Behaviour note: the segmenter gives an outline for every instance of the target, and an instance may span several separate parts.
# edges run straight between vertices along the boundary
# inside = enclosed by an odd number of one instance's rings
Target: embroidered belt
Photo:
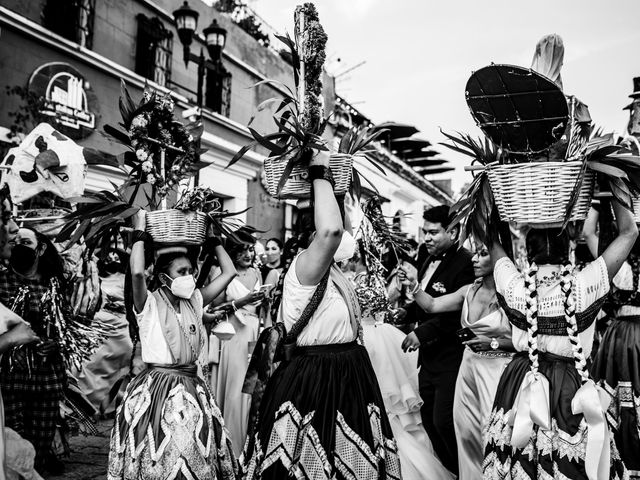
[[[173,365],[157,364],[147,364],[149,369],[152,370],[158,371],[163,373],[181,375],[191,377],[197,377],[197,365],[193,364],[177,364]]]
[[[514,352],[510,352],[499,350],[474,351],[470,347],[469,346],[465,347],[474,354],[482,357],[489,358],[511,358],[514,354]]]
[[[359,346],[355,340],[347,343],[342,343],[318,345],[306,346],[297,346],[294,351],[294,357],[301,356],[321,355],[326,354],[346,352],[358,348]]]
[[[636,323],[640,323],[640,315],[629,315],[625,316],[619,316],[615,317],[616,320],[632,322]]]

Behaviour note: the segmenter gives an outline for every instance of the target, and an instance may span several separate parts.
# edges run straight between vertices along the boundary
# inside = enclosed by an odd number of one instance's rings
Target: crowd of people
[[[111,326],[110,334],[77,372],[65,368],[59,338],[52,338],[43,302],[52,288],[66,289],[65,261],[49,238],[34,229],[15,225],[8,191],[3,190],[1,254],[6,263],[0,275],[2,368],[0,372],[4,418],[2,458],[9,478],[38,478],[45,473],[62,474],[60,405],[70,382],[76,382],[98,417],[114,418],[108,466],[108,479],[321,478],[489,479],[504,478],[632,478],[639,475],[638,409],[640,350],[636,294],[640,289],[636,239],[638,233],[633,214],[613,200],[616,238],[601,246],[598,237],[605,227],[594,208],[580,232],[548,228],[512,233],[507,225],[487,242],[460,242],[448,205],[425,210],[422,244],[407,242],[404,253],[380,250],[362,230],[349,231],[343,200],[335,196],[325,160],[319,155],[310,169],[314,187],[313,207],[304,231],[286,241],[270,238],[262,245],[246,231],[224,242],[211,233],[202,248],[181,246],[155,248],[145,228],[145,211],[136,215],[129,251],[113,248],[99,263],[103,303],[95,318]],[[509,235],[524,236],[528,268],[521,272],[515,265]],[[596,382],[613,400],[601,422],[592,412]],[[592,258],[577,262],[575,240],[585,237]]]

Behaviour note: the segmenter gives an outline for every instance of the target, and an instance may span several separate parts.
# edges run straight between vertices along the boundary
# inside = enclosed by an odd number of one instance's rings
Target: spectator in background
[[[47,237],[30,228],[21,228],[18,233],[16,244],[11,254],[10,267],[0,274],[0,300],[5,306],[13,305],[23,288],[28,289],[23,304],[16,308],[42,340],[38,345],[25,347],[11,356],[3,356],[0,374],[0,382],[5,403],[6,425],[33,443],[36,450],[36,471],[48,470],[51,474],[61,474],[64,470],[64,465],[51,450],[60,414],[60,404],[66,379],[66,374],[58,340],[50,338],[51,325],[44,315],[43,298],[56,282],[62,298],[66,298],[63,262],[55,247]]]
[[[283,252],[283,242],[276,238],[271,238],[266,242],[265,260],[261,268],[262,279],[264,283],[270,283],[266,281],[271,270],[278,269],[280,273],[282,271],[281,264],[281,259]]]
[[[464,348],[458,339],[456,333],[461,327],[460,323],[461,311],[457,310],[449,313],[433,314],[427,313],[414,301],[406,307],[408,321],[419,324],[405,339],[401,347],[406,351],[420,350],[420,370],[419,375],[420,393],[424,403],[422,409],[422,420],[436,452],[444,465],[452,472],[458,474],[457,447],[453,419],[453,405],[456,379],[461,362]],[[412,293],[416,293],[419,289],[436,298],[456,290],[473,282],[475,277],[471,260],[472,256],[469,251],[457,246],[459,227],[447,230],[452,220],[448,206],[442,205],[425,211],[423,229],[426,247],[429,255],[418,271],[416,277],[418,281]],[[401,273],[400,278],[404,281],[406,276]],[[403,270],[415,268],[404,266]]]
[[[252,266],[255,258],[254,243],[240,243],[227,239],[227,249],[238,275],[229,283],[224,292],[214,302],[214,306],[230,306],[233,313],[228,316],[236,334],[222,344],[216,382],[212,387],[228,428],[236,456],[240,455],[246,438],[250,403],[250,396],[242,392],[245,375],[248,367],[249,356],[257,340],[260,326],[259,307],[265,296],[265,291],[261,289],[262,281],[260,271]]]
[[[124,295],[125,267],[128,263],[128,255],[118,250],[111,250],[107,255],[106,259],[98,261],[98,269],[101,280],[102,304],[101,310],[96,313],[95,320],[109,325],[113,328],[112,332],[84,366],[78,377],[79,385],[99,413],[104,415],[114,413],[114,406],[109,397],[109,393],[114,383],[128,372],[133,346],[129,332],[129,327],[126,317]]]
[[[5,480],[6,476],[15,473],[20,474],[25,477],[30,474],[32,478],[40,478],[32,470],[35,451],[32,445],[18,436],[14,431],[5,431],[4,420],[4,409],[2,397],[0,394],[0,480]],[[36,342],[39,340],[30,325],[0,302],[0,357],[12,348]],[[12,207],[8,189],[7,187],[0,189],[0,260],[9,260],[18,232],[18,228],[11,213]]]

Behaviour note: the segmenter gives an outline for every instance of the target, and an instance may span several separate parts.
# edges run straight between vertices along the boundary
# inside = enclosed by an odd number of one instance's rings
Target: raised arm
[[[343,232],[343,223],[341,213],[334,193],[332,184],[325,178],[314,178],[315,172],[321,170],[313,167],[329,167],[329,155],[325,152],[320,152],[311,161],[310,168],[313,185],[314,216],[316,231],[315,236],[308,249],[301,254],[296,263],[296,274],[302,285],[314,285],[318,284],[332,263],[334,254],[339,247]]]
[[[134,219],[134,224],[133,243],[130,258],[130,267],[132,282],[133,301],[136,312],[139,313],[143,311],[147,298],[147,289],[145,273],[145,265],[144,234],[146,226],[146,212],[142,208],[136,215]]]
[[[604,261],[607,267],[609,279],[613,278],[629,255],[638,235],[638,231],[633,214],[614,199],[612,204],[616,219],[616,223],[618,228],[618,235],[606,249],[602,255]]]
[[[583,226],[583,234],[588,248],[590,252],[594,259],[598,257],[598,247],[599,239],[596,231],[599,216],[598,212],[595,208],[591,207]]]
[[[217,257],[221,272],[218,276],[217,276],[207,285],[202,288],[201,292],[203,299],[203,304],[206,306],[222,293],[233,279],[237,276],[237,271],[231,259],[219,240],[212,243],[215,245],[214,252]]]

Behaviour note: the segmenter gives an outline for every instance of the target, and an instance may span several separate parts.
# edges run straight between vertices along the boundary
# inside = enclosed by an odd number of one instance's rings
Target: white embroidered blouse
[[[560,284],[560,267],[553,265],[541,265],[537,273],[538,293],[538,351],[569,357],[573,356],[566,330],[567,324],[564,317],[564,296]],[[606,265],[601,256],[580,271],[573,274],[572,294],[574,295],[579,336],[586,358],[591,354],[595,325],[595,319],[609,290],[609,280]],[[499,302],[507,314],[512,325],[512,341],[517,351],[525,351],[528,347],[528,340],[526,316],[526,299],[528,295],[524,282],[524,274],[520,272],[509,258],[503,257],[495,264],[494,275]]]

